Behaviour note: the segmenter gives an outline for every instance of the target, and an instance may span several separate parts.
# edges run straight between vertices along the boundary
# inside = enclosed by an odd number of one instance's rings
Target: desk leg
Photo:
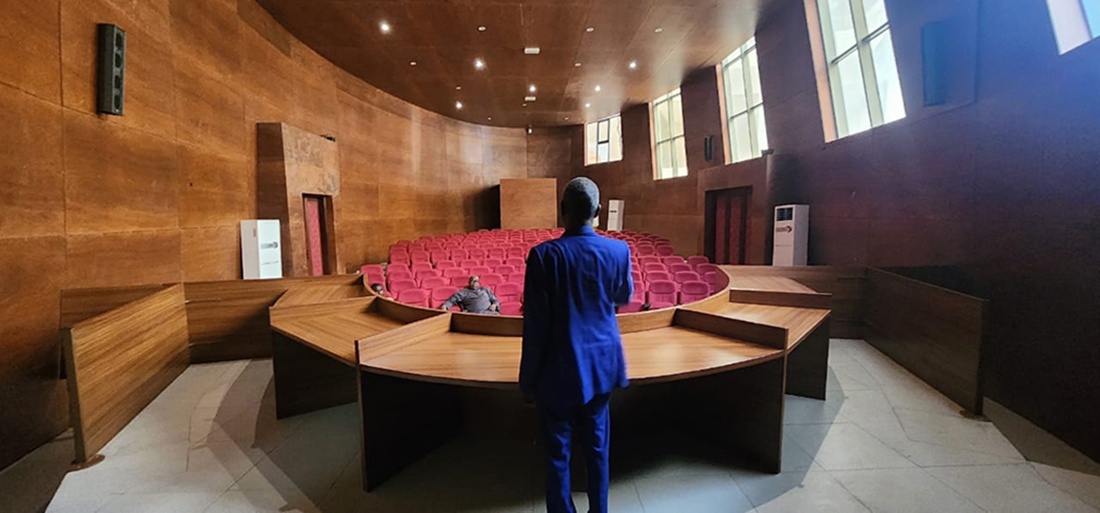
[[[457,388],[447,385],[433,384],[380,375],[359,370],[359,402],[361,409],[361,460],[364,491],[370,492],[408,465],[413,463],[454,436],[462,430],[462,401]]]
[[[816,329],[796,348],[787,356],[787,393],[794,395],[821,400],[826,400],[826,385],[828,377],[829,333],[829,320],[827,319]]]
[[[746,368],[676,383],[676,394],[680,399],[678,411],[685,430],[725,449],[732,456],[745,459],[747,463],[767,472],[777,473],[781,471],[783,427],[785,361],[781,358]]]
[[[284,418],[344,404],[355,402],[356,398],[355,373],[354,367],[336,360],[301,344],[278,333],[273,333],[272,346],[273,367],[277,418]]]

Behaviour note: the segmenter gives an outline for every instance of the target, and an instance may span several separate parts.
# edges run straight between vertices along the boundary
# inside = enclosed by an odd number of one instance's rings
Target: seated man
[[[469,278],[468,286],[455,292],[441,307],[445,312],[455,305],[461,306],[462,311],[466,312],[482,314],[499,315],[500,302],[490,289],[480,286],[479,276],[474,275]]]
[[[382,285],[378,283],[373,283],[370,287],[372,291],[376,294],[381,297],[390,297],[385,291]]]

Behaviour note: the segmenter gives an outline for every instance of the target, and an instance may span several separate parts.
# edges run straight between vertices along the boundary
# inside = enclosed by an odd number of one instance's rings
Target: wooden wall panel
[[[65,284],[67,288],[119,286],[158,283],[174,283],[180,281],[180,231],[171,230],[151,232],[132,232],[86,235],[72,235],[67,238],[67,268]]]
[[[174,286],[81,322],[65,330],[63,339],[77,462],[87,462],[121,430],[187,367],[189,361],[187,323],[183,285]]]
[[[205,228],[187,228],[180,231],[181,269],[181,279],[185,282],[241,279],[242,275],[239,226],[218,226]]]
[[[511,229],[556,228],[558,224],[558,184],[556,178],[541,178],[537,179],[501,179],[500,184],[500,197],[501,229]]]
[[[0,17],[0,31],[12,45],[5,45],[4,51],[0,53],[0,83],[13,86],[55,104],[60,102],[60,65],[58,59],[42,59],[43,55],[57,56],[59,52],[58,25],[58,0],[14,0],[5,4],[4,16]]]
[[[62,164],[62,149],[61,108],[55,104],[39,99],[8,86],[0,85],[0,111],[5,112],[5,120],[0,126],[0,182],[0,237],[59,235],[64,233],[64,180]],[[6,18],[0,24],[9,22]]]

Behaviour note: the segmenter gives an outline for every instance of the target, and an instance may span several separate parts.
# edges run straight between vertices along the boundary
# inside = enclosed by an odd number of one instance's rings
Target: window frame
[[[759,81],[759,54],[754,36],[721,61],[721,77],[724,115],[726,126],[726,164],[732,164],[761,157],[766,150],[769,143],[766,132],[766,113],[762,86],[758,92],[759,102],[752,103],[750,93],[754,91],[753,76]],[[743,116],[747,117],[749,143],[749,156],[735,155],[738,146],[735,137],[734,120]],[[740,87],[745,97],[745,110],[732,111],[731,87]],[[739,62],[741,63],[742,75],[740,84],[732,84],[731,68]],[[747,56],[755,51],[757,68],[750,74],[748,70],[750,60]],[[760,112],[764,127],[758,127],[756,112]],[[762,128],[764,135],[764,142],[762,145],[759,136]]]
[[[689,173],[686,156],[686,130],[683,112],[683,100],[681,88],[677,88],[652,101],[650,106],[651,124],[652,128],[651,136],[654,160],[654,180],[662,180],[686,177]],[[672,176],[662,176],[660,163],[661,149],[665,144],[669,148],[672,167]],[[668,138],[661,139],[661,129],[659,122],[658,109],[667,105]],[[678,97],[680,108],[678,113],[673,112],[672,106]],[[680,134],[676,135],[674,128],[677,124],[676,118],[677,113],[679,115]],[[682,153],[676,150],[678,140],[682,142],[680,147],[684,149]],[[683,159],[682,174],[680,172],[680,159]]]
[[[888,14],[883,25],[873,28],[867,26],[866,12],[863,0],[845,0],[848,4],[854,35],[854,44],[840,51],[836,49],[835,33],[829,9],[829,0],[815,0],[821,31],[825,63],[829,85],[829,91],[837,140],[887,124],[882,104],[882,93],[879,89],[878,77],[873,58],[872,43],[880,37],[889,37],[894,59],[895,74],[898,78],[900,88],[900,73],[897,69],[897,54],[893,44],[891,26]],[[840,71],[840,63],[857,53],[864,92],[863,96],[869,119],[870,125],[866,130],[852,131],[847,113]],[[903,113],[901,117],[891,121],[898,121],[908,116],[903,103]]]
[[[589,122],[584,124],[585,142],[585,166],[595,165],[623,161],[622,130],[622,126],[621,113],[617,113],[604,118]],[[613,125],[612,121],[618,118],[619,131],[618,135],[619,139],[619,153],[616,159],[612,152],[611,138],[613,133]],[[588,150],[591,143],[589,139],[589,127],[593,125],[596,127],[596,139],[595,143],[596,151],[594,160],[589,160]],[[600,140],[600,126],[606,123],[607,130],[607,139]],[[599,148],[604,145],[607,149],[607,159],[600,160],[600,153]]]

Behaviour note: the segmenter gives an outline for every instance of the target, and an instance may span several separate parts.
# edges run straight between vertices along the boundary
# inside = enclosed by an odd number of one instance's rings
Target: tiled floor
[[[862,341],[834,340],[831,348],[829,393],[826,401],[787,397],[784,474],[763,474],[711,459],[708,448],[683,441],[647,440],[641,458],[613,480],[610,505],[615,512],[839,512],[856,511],[895,512],[1095,512],[1100,506],[1100,477],[1026,461],[992,424],[963,417],[957,406]],[[447,444],[367,496],[360,489],[358,465],[358,414],[353,404],[280,421],[274,419],[270,360],[193,365],[104,450],[105,461],[91,468],[66,474],[47,511],[102,512],[345,511],[466,511],[493,512],[542,510],[540,463],[535,448],[466,437]],[[40,459],[63,453],[70,440],[49,444]],[[28,480],[37,475],[23,466],[14,470]],[[586,497],[576,493],[578,510],[586,511]]]

